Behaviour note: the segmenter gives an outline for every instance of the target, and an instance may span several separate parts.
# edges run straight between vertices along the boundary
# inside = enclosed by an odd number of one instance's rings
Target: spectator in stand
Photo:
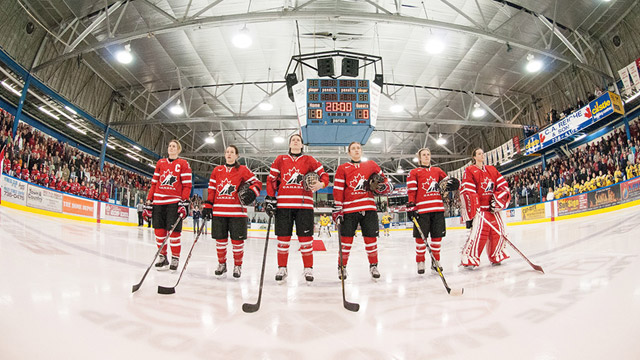
[[[547,202],[548,201],[550,201],[554,200],[554,195],[553,188],[549,187],[548,190],[546,197]]]

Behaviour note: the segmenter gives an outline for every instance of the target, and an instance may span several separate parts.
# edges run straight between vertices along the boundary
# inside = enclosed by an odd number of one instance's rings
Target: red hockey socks
[[[243,257],[244,251],[244,241],[242,240],[231,240],[232,244],[233,251],[234,265],[239,266],[243,265],[242,264]]]
[[[225,264],[226,262],[226,256],[228,240],[226,239],[216,239],[216,247],[218,259],[219,264]]]
[[[437,261],[440,261],[440,254],[441,242],[442,238],[431,238],[430,246],[434,257]]]
[[[416,262],[425,262],[426,245],[423,239],[419,238],[415,238],[416,246]]]
[[[277,250],[277,257],[278,267],[286,267],[288,262],[288,255],[291,236],[277,236],[278,241]]]
[[[154,233],[156,238],[157,247],[160,248],[165,239],[167,235],[167,230],[163,229],[154,229]],[[161,251],[161,254],[166,256],[167,254],[167,245],[165,244]]]
[[[349,254],[352,246],[353,241],[353,237],[347,237],[343,236],[341,239],[342,245],[342,265],[346,267],[349,258]],[[340,265],[340,263],[337,264]]]
[[[377,244],[377,238],[375,237],[364,237],[365,246],[365,250],[367,254],[368,258],[370,264],[374,264],[378,263]]]
[[[300,249],[302,257],[304,268],[313,267],[313,236],[310,237],[298,237],[300,244]]]
[[[174,231],[171,235],[169,239],[171,248],[171,252],[173,257],[180,257],[181,249],[181,232]]]

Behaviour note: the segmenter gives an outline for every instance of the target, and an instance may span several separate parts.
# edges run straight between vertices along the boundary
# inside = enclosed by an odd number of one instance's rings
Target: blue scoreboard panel
[[[380,96],[380,88],[368,80],[352,79],[309,79],[294,86],[294,93],[303,140],[305,144],[321,146],[346,145],[354,141],[365,144],[375,127],[375,121],[377,117],[377,106]]]

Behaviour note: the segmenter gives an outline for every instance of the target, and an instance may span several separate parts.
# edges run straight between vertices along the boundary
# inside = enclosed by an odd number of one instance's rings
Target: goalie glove
[[[276,197],[270,196],[266,196],[265,201],[265,210],[268,216],[270,217],[274,215],[275,215],[277,208],[277,201]]]
[[[490,211],[496,213],[506,208],[510,202],[511,196],[510,192],[509,192],[508,188],[503,188],[493,193],[492,198],[489,205]]]
[[[187,216],[188,212],[187,210],[189,206],[189,201],[187,200],[183,200],[179,202],[178,201],[178,206],[177,211],[178,215],[181,219],[185,219]]]

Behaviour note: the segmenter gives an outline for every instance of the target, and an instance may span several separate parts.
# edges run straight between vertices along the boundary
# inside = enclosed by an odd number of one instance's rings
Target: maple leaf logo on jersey
[[[354,188],[354,191],[366,191],[365,184],[366,180],[363,175],[359,174],[349,183],[350,187]]]
[[[482,181],[481,186],[482,190],[486,193],[489,192],[493,192],[494,190],[494,184],[492,180],[488,178],[486,178]]]
[[[427,193],[432,192],[437,192],[438,190],[438,183],[433,177],[429,177],[423,184],[422,187]]]
[[[286,180],[286,185],[302,185],[303,177],[303,176],[299,171],[298,169],[294,167],[287,172],[285,180]]]
[[[160,177],[160,182],[161,186],[172,186],[177,182],[177,178],[170,170],[166,170]]]
[[[233,185],[231,183],[228,179],[226,179],[218,185],[217,190],[219,195],[224,196],[232,196],[235,191],[236,191],[236,187]]]

